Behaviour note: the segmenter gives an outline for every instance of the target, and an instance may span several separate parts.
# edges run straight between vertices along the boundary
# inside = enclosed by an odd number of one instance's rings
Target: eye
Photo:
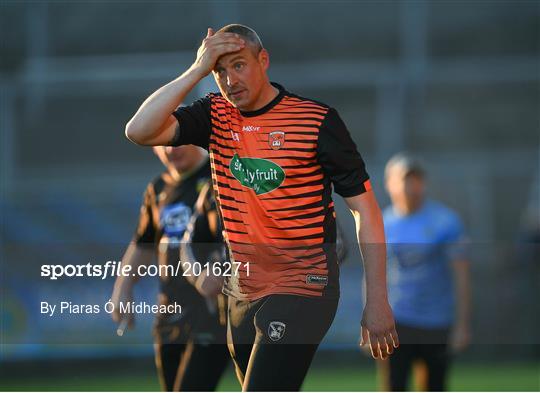
[[[213,71],[219,76],[222,77],[224,75],[225,71],[225,69],[220,67],[221,68],[217,68]]]
[[[243,69],[244,65],[244,63],[241,63],[239,62],[234,64],[234,69],[237,71],[241,71]]]

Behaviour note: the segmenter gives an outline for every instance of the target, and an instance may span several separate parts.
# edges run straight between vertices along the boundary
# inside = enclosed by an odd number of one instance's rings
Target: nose
[[[229,72],[227,74],[226,82],[228,87],[231,87],[235,85],[237,80],[233,73]]]

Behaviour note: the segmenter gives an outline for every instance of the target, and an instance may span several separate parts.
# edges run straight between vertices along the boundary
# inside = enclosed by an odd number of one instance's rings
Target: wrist
[[[367,295],[366,298],[366,304],[379,304],[384,303],[388,304],[388,298],[386,294],[379,294],[377,295]]]
[[[387,289],[385,285],[379,285],[381,286],[376,286],[372,287],[366,286],[366,302],[371,302],[375,303],[380,302],[388,302],[388,298]]]
[[[204,78],[210,73],[210,72],[211,71],[206,69],[196,62],[191,65],[191,66],[186,72],[184,75],[186,75],[192,78],[195,83],[197,83]]]

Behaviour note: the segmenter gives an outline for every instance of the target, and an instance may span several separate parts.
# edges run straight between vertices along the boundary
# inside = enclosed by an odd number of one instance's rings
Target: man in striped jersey
[[[146,100],[126,126],[126,136],[140,145],[175,145],[194,144],[210,150],[213,184],[231,260],[242,264],[238,272],[226,281],[224,291],[229,297],[228,339],[238,376],[244,390],[299,390],[318,346],[333,321],[339,297],[339,280],[335,245],[336,231],[334,206],[331,196],[332,188],[345,199],[356,220],[359,242],[364,258],[367,294],[362,323],[362,342],[369,344],[374,358],[386,358],[398,344],[392,312],[387,300],[384,231],[379,207],[372,191],[363,161],[336,110],[321,103],[292,94],[268,79],[269,56],[255,31],[243,25],[228,25],[216,32],[209,28],[192,66],[181,76],[159,89]],[[195,85],[212,71],[221,94],[210,94],[187,107],[177,107]]]

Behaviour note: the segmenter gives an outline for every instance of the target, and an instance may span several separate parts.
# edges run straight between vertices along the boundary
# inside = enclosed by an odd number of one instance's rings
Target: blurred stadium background
[[[44,317],[39,314],[39,301],[107,302],[113,281],[96,279],[47,281],[38,276],[41,263],[102,263],[120,258],[134,228],[144,187],[162,168],[150,151],[128,143],[123,133],[125,123],[148,94],[181,73],[191,62],[207,28],[239,21],[257,29],[271,55],[271,77],[293,91],[329,103],[340,111],[368,165],[378,198],[383,206],[389,203],[381,182],[384,163],[394,152],[405,149],[420,154],[428,164],[431,195],[447,203],[462,215],[470,232],[474,298],[473,345],[456,359],[449,386],[454,390],[540,390],[540,290],[539,155],[540,115],[540,3],[536,1],[282,1],[276,2],[218,1],[132,1],[36,2],[3,0],[0,5],[1,231],[1,318],[0,390],[156,390],[158,386],[154,375],[150,334],[151,318],[140,318],[137,328],[122,340],[114,335],[114,327],[107,315]],[[304,386],[305,390],[376,390],[373,363],[355,349],[361,309],[361,269],[359,253],[352,251],[342,268],[342,296],[339,312]],[[145,279],[138,291],[139,298],[153,301],[156,287],[152,279]],[[353,240],[352,221],[340,200],[337,205],[350,244]],[[215,88],[210,78],[198,87],[190,99]],[[231,372],[220,388],[238,390]]]

